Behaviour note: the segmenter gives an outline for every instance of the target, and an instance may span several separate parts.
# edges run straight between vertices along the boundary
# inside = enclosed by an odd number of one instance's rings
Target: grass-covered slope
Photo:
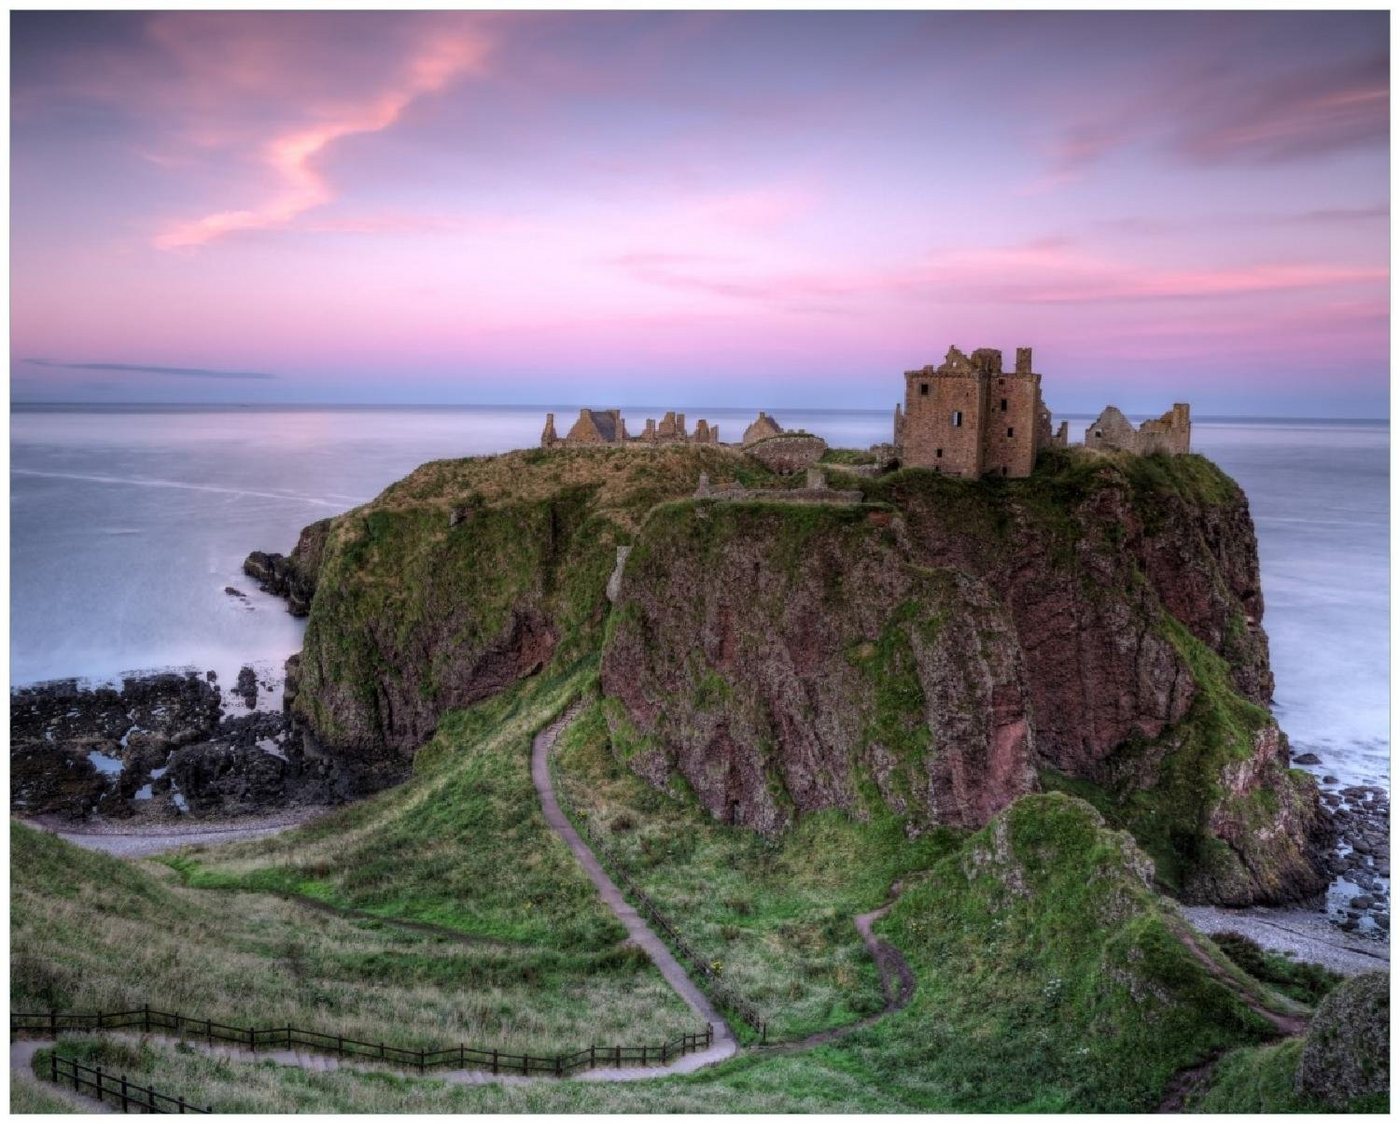
[[[427,463],[371,502],[333,520],[320,553],[295,705],[324,743],[390,768],[419,749],[444,713],[490,696],[552,661],[566,667],[598,647],[606,605],[604,590],[619,544],[629,542],[644,513],[657,502],[694,492],[699,472],[709,472],[715,483],[763,480],[768,473],[735,453],[710,445],[650,449],[528,450],[499,456]]]
[[[1143,1111],[1158,1106],[1173,1075],[1220,1050],[1262,1043],[1274,1032],[1253,1008],[1295,1011],[1288,1001],[1251,982],[1200,937],[1205,963],[1176,937],[1181,921],[1147,884],[1147,860],[1125,834],[1108,830],[1090,806],[1060,794],[1025,797],[959,846],[946,838],[926,854],[930,867],[910,883],[880,931],[905,953],[919,980],[910,1006],[843,1039],[795,1054],[750,1054],[692,1076],[609,1086],[577,1081],[501,1087],[453,1087],[431,1080],[350,1073],[304,1074],[267,1065],[248,1070],[159,1046],[136,1048],[112,1040],[67,1043],[65,1048],[227,1111],[769,1111]],[[818,880],[822,898],[865,906],[887,876],[897,871],[880,828],[850,825],[835,833],[836,843],[795,834],[769,852],[748,848],[734,829],[714,828],[672,860],[682,882],[714,877],[717,895],[748,894],[750,923],[773,941],[814,939],[801,923]],[[559,768],[589,777],[586,744],[567,746]]]
[[[543,821],[528,773],[529,737],[574,690],[572,682],[538,683],[450,720],[418,762],[418,774],[406,784],[311,825],[272,839],[215,848],[193,848],[168,861],[129,862],[82,850],[20,825],[12,827],[12,1007],[17,1010],[112,1010],[151,1005],[240,1025],[286,1023],[409,1046],[467,1041],[544,1053],[599,1042],[649,1042],[694,1028],[695,1020],[643,954],[620,943],[626,936],[564,846]],[[283,899],[286,894],[371,914],[348,917]],[[442,926],[444,933],[401,927],[377,918],[400,918]]]
[[[555,785],[575,811],[668,915],[682,925],[687,940],[719,971],[727,986],[756,1006],[767,1022],[769,1042],[786,1041],[849,1024],[882,1010],[883,998],[876,969],[853,923],[854,916],[879,907],[897,881],[957,845],[951,832],[939,831],[910,840],[899,819],[883,809],[864,823],[835,811],[803,817],[780,840],[714,822],[683,785],[658,791],[621,763],[612,748],[601,702],[584,711],[558,743],[555,756]]]

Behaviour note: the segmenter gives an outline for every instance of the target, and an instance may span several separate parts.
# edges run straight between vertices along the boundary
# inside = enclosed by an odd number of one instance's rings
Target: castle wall
[[[1012,477],[1027,477],[1033,472],[1039,445],[1038,434],[1048,420],[1043,421],[1038,374],[999,374],[987,379],[987,409],[983,440],[983,472]]]
[[[1125,451],[1143,455],[1159,454],[1180,455],[1190,452],[1190,410],[1188,404],[1178,403],[1158,419],[1150,419],[1135,429],[1129,420],[1115,406],[1108,406],[1087,429],[1084,443],[1086,448]]]
[[[936,468],[954,475],[977,477],[983,473],[983,444],[981,429],[985,412],[986,384],[973,372],[946,373],[927,366],[921,370],[906,372],[906,399],[902,429],[901,461],[906,465]]]

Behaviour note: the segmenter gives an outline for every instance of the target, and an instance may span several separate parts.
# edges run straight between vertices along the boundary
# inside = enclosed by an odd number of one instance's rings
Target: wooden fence
[[[167,1113],[213,1113],[212,1106],[201,1108],[187,1103],[183,1097],[175,1098],[159,1093],[155,1088],[133,1084],[123,1075],[116,1077],[104,1073],[102,1067],[88,1067],[72,1059],[59,1056],[56,1051],[51,1053],[49,1075],[51,1080],[66,1087],[70,1084],[74,1092],[95,1095],[99,1101],[120,1104],[122,1112]]]
[[[492,1074],[513,1073],[528,1076],[564,1077],[580,1071],[605,1066],[666,1064],[686,1054],[712,1046],[714,1027],[707,1025],[703,1033],[683,1034],[663,1043],[634,1046],[592,1045],[570,1053],[549,1055],[516,1054],[462,1044],[438,1049],[410,1049],[379,1042],[374,1043],[291,1026],[240,1027],[146,1007],[139,1010],[107,1013],[82,1013],[10,1014],[10,1034],[43,1034],[55,1038],[59,1033],[138,1029],[145,1033],[162,1031],[185,1037],[240,1046],[252,1051],[297,1048],[344,1057],[375,1060],[425,1072],[430,1068],[453,1067],[489,1070]]]

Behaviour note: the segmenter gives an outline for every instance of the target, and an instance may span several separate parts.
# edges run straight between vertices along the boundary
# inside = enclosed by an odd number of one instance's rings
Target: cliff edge
[[[653,785],[688,788],[716,818],[774,834],[805,812],[836,807],[860,818],[879,801],[904,819],[911,835],[939,825],[975,830],[1022,795],[1050,787],[1084,797],[1149,851],[1161,883],[1186,900],[1236,904],[1304,899],[1326,885],[1315,856],[1325,832],[1313,782],[1288,768],[1286,742],[1266,709],[1272,688],[1253,526],[1242,490],[1208,460],[1051,451],[1029,479],[966,481],[912,469],[877,478],[837,477],[835,487],[862,489],[865,503],[796,503],[765,499],[762,489],[792,486],[735,449],[685,447],[524,452],[426,465],[367,505],[333,520],[292,557],[311,611],[293,709],[323,747],[398,776],[443,715],[549,666],[565,667],[599,652],[615,752]],[[745,500],[694,497],[700,473],[745,488]],[[619,570],[617,547],[632,547]]]

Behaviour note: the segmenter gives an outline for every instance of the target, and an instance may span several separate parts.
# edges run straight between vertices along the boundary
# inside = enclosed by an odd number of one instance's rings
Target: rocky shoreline
[[[1327,914],[1342,930],[1385,939],[1390,929],[1389,798],[1384,789],[1369,785],[1350,785],[1342,788],[1323,788],[1321,798],[1337,831],[1337,846],[1328,859],[1328,868],[1334,879],[1327,901]]]
[[[341,761],[320,752],[314,739],[298,728],[288,715],[285,695],[280,709],[258,708],[259,700],[274,700],[284,687],[279,678],[245,665],[227,696],[212,672],[166,672],[125,677],[120,685],[88,686],[73,678],[16,689],[11,696],[11,808],[17,814],[75,823],[110,822],[160,822],[246,817],[296,808],[336,804],[360,794],[362,787]]]

